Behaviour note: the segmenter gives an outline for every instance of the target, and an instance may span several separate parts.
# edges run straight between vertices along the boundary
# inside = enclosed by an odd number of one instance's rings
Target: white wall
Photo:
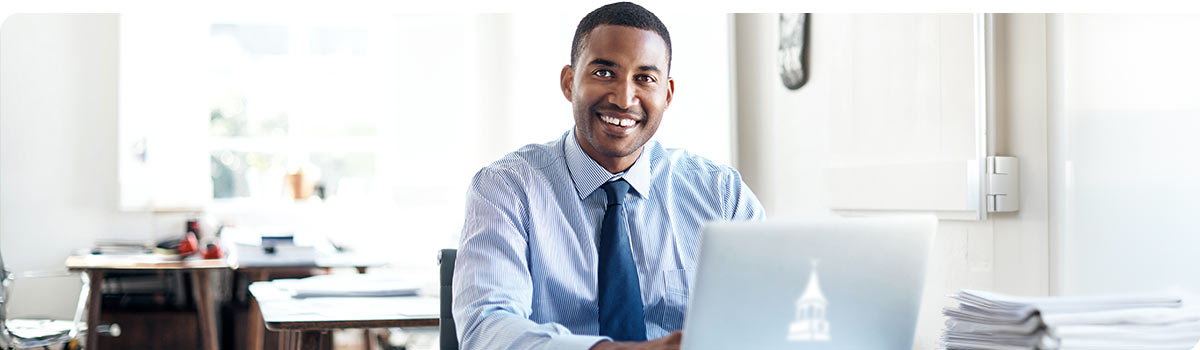
[[[942,328],[941,307],[953,304],[944,295],[961,288],[976,288],[1031,295],[1048,294],[1048,260],[1046,190],[1045,17],[1040,15],[999,15],[997,19],[998,61],[999,91],[998,96],[997,153],[1021,158],[1021,212],[995,216],[986,221],[941,221],[927,277],[914,348],[926,349],[935,347]],[[830,54],[840,35],[836,22],[845,20],[844,15],[814,14],[811,18],[809,55],[810,77],[808,84],[796,91],[788,91],[779,80],[775,58],[778,36],[778,16],[771,14],[740,14],[735,17],[737,81],[737,166],[766,207],[770,218],[781,219],[831,215],[823,171],[830,161],[831,82],[828,78],[834,65]]]
[[[157,225],[178,224],[178,220],[144,214],[121,213],[117,209],[116,163],[117,109],[117,14],[80,14],[58,15],[20,14],[8,17],[0,28],[0,243],[6,268],[13,271],[62,270],[65,258],[73,249],[91,246],[93,240],[124,233],[132,237],[148,239]],[[68,319],[73,316],[80,285],[78,277],[17,281],[9,310],[12,315],[40,315]]]
[[[995,230],[993,241],[993,287],[996,291],[1028,295],[1045,295],[1049,293],[1048,187],[1047,122],[1047,63],[1046,16],[1041,14],[995,15],[996,62],[996,89],[995,154],[1017,156],[1020,161],[1020,209],[1018,213],[993,214],[991,221]]]

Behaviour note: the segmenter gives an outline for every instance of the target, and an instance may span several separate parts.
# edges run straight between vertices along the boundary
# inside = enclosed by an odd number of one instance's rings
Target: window
[[[210,105],[208,138],[213,199],[245,198],[256,199],[362,197],[375,192],[379,120],[396,115],[388,96],[397,88],[389,45],[396,40],[394,31],[384,26],[371,27],[369,21],[364,23],[252,22],[215,21],[210,25],[207,76],[210,81],[208,99]]]

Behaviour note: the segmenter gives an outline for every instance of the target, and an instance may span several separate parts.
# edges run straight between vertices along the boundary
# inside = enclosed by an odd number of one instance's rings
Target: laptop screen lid
[[[703,228],[700,256],[684,326],[682,349],[686,350],[737,349],[911,349],[929,253],[937,223],[933,215],[859,218],[825,218],[786,222],[734,222],[712,223]]]

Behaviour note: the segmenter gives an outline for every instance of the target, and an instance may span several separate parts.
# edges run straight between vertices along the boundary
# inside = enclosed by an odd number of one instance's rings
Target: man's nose
[[[625,81],[614,85],[613,90],[609,97],[609,102],[622,109],[628,109],[637,105],[639,101],[636,95],[636,86],[630,81]]]

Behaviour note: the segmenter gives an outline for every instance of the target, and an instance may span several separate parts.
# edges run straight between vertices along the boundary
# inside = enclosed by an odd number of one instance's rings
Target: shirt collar
[[[565,135],[564,151],[568,170],[578,195],[581,200],[589,195],[606,182],[619,178],[624,178],[631,186],[635,193],[644,199],[648,197],[650,185],[650,173],[651,163],[649,154],[650,142],[643,146],[641,153],[638,158],[628,170],[619,174],[612,174],[602,167],[582,150],[576,138],[574,128]]]

